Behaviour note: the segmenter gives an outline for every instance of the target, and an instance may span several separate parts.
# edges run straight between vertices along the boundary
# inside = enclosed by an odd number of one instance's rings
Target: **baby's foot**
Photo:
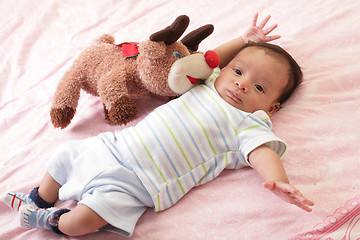
[[[27,228],[49,229],[51,229],[49,224],[49,220],[50,220],[54,212],[58,210],[57,208],[41,209],[28,205],[24,205],[19,209],[21,226]]]
[[[59,209],[54,207],[46,209],[33,208],[35,207],[28,205],[24,205],[19,209],[21,226],[22,226],[26,228],[49,229],[58,234],[62,234],[58,228],[58,222],[61,215],[70,211],[71,210],[65,209]]]
[[[50,203],[46,201],[41,197],[40,196],[38,192],[39,187],[37,187],[32,190],[30,194],[21,193],[19,192],[8,192],[4,193],[1,199],[4,202],[11,208],[17,211],[19,211],[19,209],[22,205],[27,204],[25,205],[30,205],[36,208],[49,208],[54,207],[54,203]]]
[[[36,204],[34,202],[30,197],[29,194],[22,193],[18,192],[6,192],[1,196],[1,200],[8,206],[14,210],[19,211],[19,209],[22,205],[27,204],[36,208],[37,208]]]

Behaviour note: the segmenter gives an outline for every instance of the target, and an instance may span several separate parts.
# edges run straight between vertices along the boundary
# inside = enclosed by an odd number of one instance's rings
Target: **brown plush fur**
[[[136,118],[138,110],[135,99],[142,97],[150,93],[162,96],[173,97],[179,95],[171,90],[167,82],[167,77],[173,63],[178,59],[174,54],[175,51],[180,53],[183,57],[187,56],[194,52],[186,47],[182,42],[178,41],[170,44],[166,44],[162,41],[157,42],[149,40],[139,43],[139,57],[133,58],[125,59],[119,46],[114,45],[114,38],[110,35],[104,34],[91,46],[82,52],[72,66],[66,73],[61,80],[57,88],[53,101],[50,113],[52,124],[56,127],[64,128],[69,125],[76,111],[81,89],[95,96],[99,96],[103,103],[105,116],[108,121],[113,124],[125,124]]]

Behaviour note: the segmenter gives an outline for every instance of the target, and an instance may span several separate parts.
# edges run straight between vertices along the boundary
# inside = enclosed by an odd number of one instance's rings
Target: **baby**
[[[253,23],[243,36],[235,39],[215,49],[220,58],[220,67],[226,67],[221,71],[217,68],[213,75],[202,84],[174,100],[157,108],[135,126],[111,133],[104,133],[92,138],[65,144],[58,149],[46,165],[47,171],[40,185],[29,194],[10,192],[4,194],[3,201],[12,208],[19,211],[22,226],[30,228],[50,229],[56,233],[72,236],[84,235],[98,229],[116,232],[125,236],[131,236],[137,221],[149,206],[160,212],[172,206],[194,187],[211,181],[225,169],[237,169],[248,166],[254,168],[264,180],[264,186],[285,201],[295,205],[306,211],[310,211],[314,203],[306,198],[290,184],[286,173],[280,159],[286,148],[284,142],[272,133],[270,117],[280,109],[280,105],[288,98],[301,81],[302,75],[300,68],[292,57],[280,47],[265,43],[281,36],[268,36],[278,25],[263,29],[271,16],[267,16],[258,26],[256,13]],[[56,199],[67,200],[74,199],[80,202],[73,210],[53,208]]]

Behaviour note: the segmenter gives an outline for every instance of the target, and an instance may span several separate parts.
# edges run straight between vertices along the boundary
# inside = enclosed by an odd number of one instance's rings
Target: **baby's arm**
[[[230,41],[215,48],[214,51],[219,55],[220,61],[220,68],[225,67],[236,55],[242,46],[246,43],[251,42],[262,43],[271,41],[280,38],[280,35],[267,36],[279,25],[275,24],[266,29],[263,29],[269,20],[271,16],[269,15],[257,26],[258,13],[256,13],[253,20],[252,25],[245,31],[243,35]]]
[[[293,187],[289,182],[287,175],[279,157],[272,149],[264,145],[263,145],[253,150],[249,155],[249,161],[252,166],[259,174],[263,178],[264,182],[264,187],[271,191],[283,200],[289,203],[293,204],[306,211],[310,212],[313,210],[309,207],[314,205],[314,203],[303,196],[300,191]]]

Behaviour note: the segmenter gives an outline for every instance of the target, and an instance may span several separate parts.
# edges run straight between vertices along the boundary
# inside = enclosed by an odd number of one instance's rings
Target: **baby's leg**
[[[75,236],[84,235],[93,232],[102,227],[109,224],[91,209],[85,205],[79,203],[74,209],[60,216],[58,224],[58,229],[63,233],[69,236]]]
[[[109,224],[87,206],[80,204],[72,210],[66,209],[61,209],[53,208],[43,209],[35,208],[29,205],[25,205],[20,208],[20,222],[23,227],[28,228],[47,229],[52,231],[58,234],[64,234],[70,236],[78,236],[87,234],[93,232],[102,227]]]
[[[50,203],[54,203],[58,198],[58,192],[61,187],[61,185],[55,181],[53,177],[47,172],[46,172],[41,183],[40,184],[38,191],[39,196],[44,200]]]
[[[34,188],[30,194],[23,193],[19,192],[8,192],[4,193],[1,199],[4,202],[11,208],[18,211],[22,205],[26,204],[41,208],[49,208],[54,206],[54,204],[58,197],[58,191],[62,185],[58,184],[46,171],[46,173],[41,183],[39,188]]]

